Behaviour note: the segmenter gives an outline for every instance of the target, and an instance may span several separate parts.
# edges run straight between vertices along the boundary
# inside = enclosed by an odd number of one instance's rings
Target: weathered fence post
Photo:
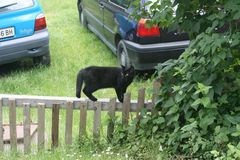
[[[45,141],[45,109],[46,105],[43,103],[38,103],[38,151],[41,151],[39,150],[44,149]]]
[[[67,101],[66,110],[66,120],[65,135],[65,144],[67,145],[71,145],[72,143],[72,133],[73,117],[73,103],[69,101],[68,103]]]
[[[129,121],[129,115],[131,104],[131,94],[129,93],[125,93],[124,95],[124,99],[122,111],[122,124],[125,126],[127,126]]]
[[[156,102],[158,98],[158,93],[161,86],[161,84],[160,80],[157,80],[153,82],[153,88],[152,103],[152,114],[155,114],[156,113],[156,109],[155,111],[154,107],[156,104]]]
[[[113,99],[110,99],[109,109],[108,113],[109,119],[109,121],[107,129],[107,138],[110,143],[113,137],[114,127],[115,112],[116,106],[116,98],[111,98]]]
[[[30,129],[30,104],[28,103],[24,103],[23,105],[24,121],[24,127],[23,125],[24,129],[24,153],[27,154],[25,153],[30,153],[31,151],[31,144]]]
[[[136,118],[140,118],[140,113],[143,107],[144,107],[145,97],[145,88],[143,88],[139,90],[138,93],[138,98],[137,107],[136,114]]]
[[[80,117],[79,132],[79,137],[80,139],[83,138],[84,135],[85,137],[86,133],[86,128],[87,114],[87,102],[83,102],[85,103],[80,103]]]
[[[100,135],[100,131],[101,119],[101,107],[102,103],[101,102],[97,102],[93,104],[95,105],[94,116],[93,131],[93,138],[96,140],[98,140]]]
[[[15,99],[9,99],[9,114],[10,130],[10,145],[12,150],[17,151],[17,139],[16,124],[16,108]]]
[[[1,97],[0,100],[0,152],[2,152],[4,150],[3,145],[3,101]]]
[[[56,148],[57,146],[58,148],[59,133],[59,111],[60,105],[58,104],[53,104],[52,113],[52,149]]]

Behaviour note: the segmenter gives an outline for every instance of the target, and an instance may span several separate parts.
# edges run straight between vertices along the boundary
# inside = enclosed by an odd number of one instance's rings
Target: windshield
[[[33,0],[0,0],[0,13],[5,12],[15,11],[18,10],[30,7],[34,5],[34,4]]]
[[[128,8],[130,4],[130,0],[110,0],[110,2],[115,4],[116,5],[120,6],[124,8]]]

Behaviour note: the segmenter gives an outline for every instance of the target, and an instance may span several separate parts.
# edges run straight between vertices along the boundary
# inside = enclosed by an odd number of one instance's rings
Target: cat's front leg
[[[121,103],[123,103],[124,95],[122,93],[121,89],[115,89],[118,99]]]

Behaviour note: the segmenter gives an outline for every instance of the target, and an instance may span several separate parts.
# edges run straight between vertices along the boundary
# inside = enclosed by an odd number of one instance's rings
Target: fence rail
[[[79,137],[81,138],[86,135],[87,115],[87,111],[90,110],[94,111],[93,120],[93,138],[98,139],[100,135],[101,117],[101,111],[108,111],[109,118],[113,120],[115,116],[115,112],[122,112],[122,125],[128,125],[129,121],[129,112],[136,112],[136,117],[140,118],[139,113],[144,106],[150,112],[154,102],[151,102],[157,97],[153,93],[153,97],[151,101],[148,101],[145,100],[145,89],[140,89],[138,93],[138,100],[131,100],[131,94],[127,92],[124,96],[124,103],[117,102],[116,98],[108,99],[101,99],[97,102],[93,102],[83,98],[79,99],[70,97],[60,97],[38,96],[9,95],[5,94],[0,94],[0,151],[4,151],[4,143],[3,136],[4,132],[1,128],[3,127],[3,107],[9,107],[9,118],[10,140],[10,145],[12,150],[17,150],[17,135],[16,112],[16,108],[23,108],[23,118],[24,149],[24,153],[28,153],[31,151],[31,147],[30,124],[30,108],[37,108],[37,121],[38,126],[37,131],[37,146],[38,150],[44,149],[45,139],[45,109],[52,109],[52,119],[51,140],[52,148],[58,147],[59,141],[59,110],[62,109],[66,110],[65,137],[65,145],[72,145],[73,123],[73,114],[74,110],[80,110]],[[114,121],[109,121],[107,128],[107,137],[110,142],[112,138],[114,130]]]
[[[22,107],[22,104],[25,103],[29,103],[31,106],[32,107],[38,108],[38,105],[41,104],[45,104],[46,108],[53,108],[51,107],[55,104],[59,104],[62,109],[66,108],[67,101],[68,102],[72,102],[73,104],[73,109],[79,110],[79,106],[84,104],[87,103],[87,110],[96,110],[96,105],[91,101],[85,98],[80,98],[80,99],[69,97],[60,97],[42,96],[38,96],[16,95],[0,94],[0,98],[2,99],[2,105],[4,106],[8,106],[11,99],[14,99],[17,107]],[[109,105],[110,99],[100,99],[97,101],[101,103],[101,110],[104,111],[108,111],[109,109]],[[131,106],[130,111],[132,112],[136,112],[137,110],[137,100],[131,100]],[[144,102],[144,107],[146,107],[148,111],[151,111],[152,103],[152,101],[150,100]],[[121,103],[118,101],[116,101],[116,111],[122,111],[122,103]]]

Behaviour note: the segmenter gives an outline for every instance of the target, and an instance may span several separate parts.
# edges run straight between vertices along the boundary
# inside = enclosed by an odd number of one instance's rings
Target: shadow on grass
[[[3,77],[7,76],[13,73],[20,72],[26,72],[30,70],[35,68],[39,68],[41,66],[35,66],[31,60],[25,60],[23,61],[19,61],[6,64],[2,65],[0,65],[0,78]]]

